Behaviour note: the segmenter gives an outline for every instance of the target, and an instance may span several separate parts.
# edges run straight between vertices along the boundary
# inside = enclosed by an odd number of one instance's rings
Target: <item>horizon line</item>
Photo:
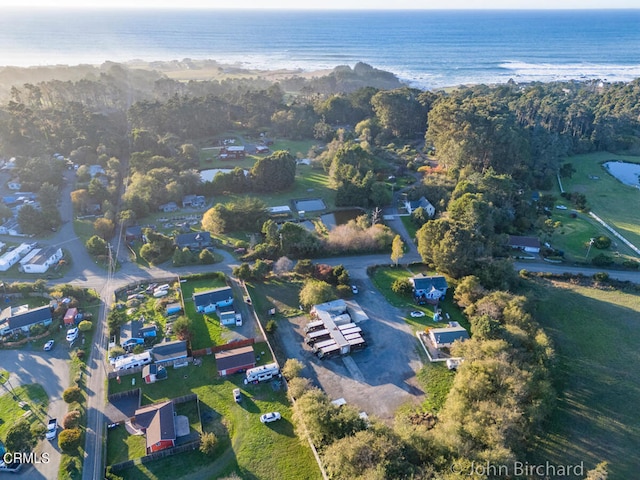
[[[338,8],[334,7],[328,8],[317,7],[299,8],[265,7],[249,7],[199,6],[148,5],[144,6],[130,5],[102,5],[98,6],[88,5],[62,5],[58,6],[44,5],[16,5],[0,6],[0,10],[38,10],[42,11],[59,10],[90,10],[153,11],[163,10],[172,11],[231,11],[242,12],[247,11],[264,12],[268,11],[293,12],[319,11],[330,12],[367,12],[379,11],[414,12],[418,11],[481,12],[566,12],[589,11],[640,11],[640,7],[591,7],[569,8],[564,7],[552,8],[513,7],[509,8],[468,8],[464,7],[434,8],[393,8],[379,7],[355,8],[351,7],[345,8]]]

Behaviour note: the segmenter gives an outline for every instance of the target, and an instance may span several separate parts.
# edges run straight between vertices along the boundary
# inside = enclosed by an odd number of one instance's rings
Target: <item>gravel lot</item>
[[[300,359],[307,366],[301,374],[310,378],[326,392],[332,399],[343,397],[348,402],[369,415],[373,415],[385,420],[391,420],[396,409],[404,403],[417,403],[423,400],[423,392],[416,382],[415,374],[422,366],[417,350],[418,346],[417,340],[403,319],[406,313],[390,305],[386,301],[375,289],[367,277],[357,281],[360,293],[354,297],[370,318],[359,323],[368,346],[365,350],[346,356],[320,361],[304,343],[304,326],[310,319],[306,316],[299,316],[279,325],[279,333],[288,356]]]

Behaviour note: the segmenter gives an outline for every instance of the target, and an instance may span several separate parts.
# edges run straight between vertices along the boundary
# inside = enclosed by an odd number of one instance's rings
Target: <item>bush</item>
[[[80,349],[79,349],[77,350],[76,351],[76,356],[79,360],[83,360],[84,359],[86,354],[84,350]]]
[[[353,296],[353,293],[351,287],[347,285],[338,285],[336,288],[338,296],[341,298],[349,298]]]
[[[115,358],[117,357],[125,354],[125,350],[121,347],[119,346],[115,346],[109,350],[109,358]]]
[[[40,423],[36,423],[32,425],[31,424],[30,430],[32,435],[34,439],[41,438],[45,436],[46,429],[44,425]]]
[[[15,452],[21,452],[30,451],[35,444],[35,440],[31,431],[29,423],[25,420],[21,420],[8,429],[5,440],[5,445],[8,451]]]
[[[87,320],[84,320],[79,323],[78,328],[81,332],[86,332],[92,329],[92,322],[91,322]]]
[[[598,249],[606,249],[610,247],[612,242],[610,238],[606,236],[603,235],[598,237],[594,239],[594,247]]]
[[[403,296],[410,297],[413,292],[413,288],[409,280],[405,279],[396,279],[391,286],[392,291],[397,294]]]
[[[608,266],[613,264],[614,262],[612,258],[610,256],[600,253],[592,259],[591,263],[596,266]]]
[[[33,325],[29,330],[31,335],[36,336],[40,335],[46,331],[46,327],[45,326],[41,324],[36,324],[38,325]]]
[[[640,263],[636,261],[632,260],[625,260],[623,263],[623,267],[625,268],[637,270],[640,266]]]
[[[270,319],[266,324],[265,329],[267,333],[274,333],[277,327],[277,324],[275,320],[274,319]]]
[[[287,359],[282,369],[282,373],[288,381],[294,378],[299,377],[300,373],[304,368],[304,365],[298,360],[294,358],[289,358],[291,359]]]
[[[63,425],[64,429],[71,429],[78,428],[81,416],[81,412],[77,410],[72,410],[65,415],[62,425]]]
[[[77,428],[73,428],[71,429],[66,429],[61,432],[59,436],[58,444],[61,450],[65,453],[70,454],[76,454],[81,442],[82,432]]]
[[[75,402],[82,402],[83,398],[82,392],[80,388],[76,386],[73,386],[68,388],[64,391],[62,396],[64,401],[69,404]]]
[[[201,442],[199,450],[204,454],[210,456],[214,454],[216,447],[218,443],[218,440],[215,434],[211,432],[208,432],[201,435]]]
[[[295,377],[288,381],[288,386],[290,395],[295,399],[299,398],[307,391],[311,388],[311,383],[309,379],[302,377]]]

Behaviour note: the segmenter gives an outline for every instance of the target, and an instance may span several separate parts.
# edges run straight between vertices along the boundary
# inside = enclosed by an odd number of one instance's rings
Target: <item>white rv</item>
[[[149,351],[147,351],[142,353],[134,355],[124,357],[120,359],[116,360],[114,367],[114,371],[119,371],[131,369],[145,365],[150,364],[151,362],[151,355]]]
[[[261,382],[270,380],[274,377],[279,376],[280,372],[278,364],[276,362],[249,369],[246,372],[246,377],[244,380],[244,384],[256,382]]]

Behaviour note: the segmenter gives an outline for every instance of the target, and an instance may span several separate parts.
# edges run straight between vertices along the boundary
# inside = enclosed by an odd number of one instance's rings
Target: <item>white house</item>
[[[539,239],[534,237],[520,236],[516,236],[510,235],[508,245],[514,249],[519,249],[529,253],[539,253],[541,246]]]
[[[46,248],[33,250],[20,261],[21,268],[26,273],[45,273],[51,266],[56,264],[63,256],[62,248],[48,247]]]
[[[27,254],[33,249],[33,245],[24,243],[11,251],[5,252],[0,258],[0,271],[6,271],[14,265],[19,262],[22,257]]]
[[[405,208],[410,215],[413,211],[420,207],[424,208],[423,209],[429,217],[433,217],[435,214],[435,208],[423,195],[419,200],[413,201],[405,200],[404,204]]]

